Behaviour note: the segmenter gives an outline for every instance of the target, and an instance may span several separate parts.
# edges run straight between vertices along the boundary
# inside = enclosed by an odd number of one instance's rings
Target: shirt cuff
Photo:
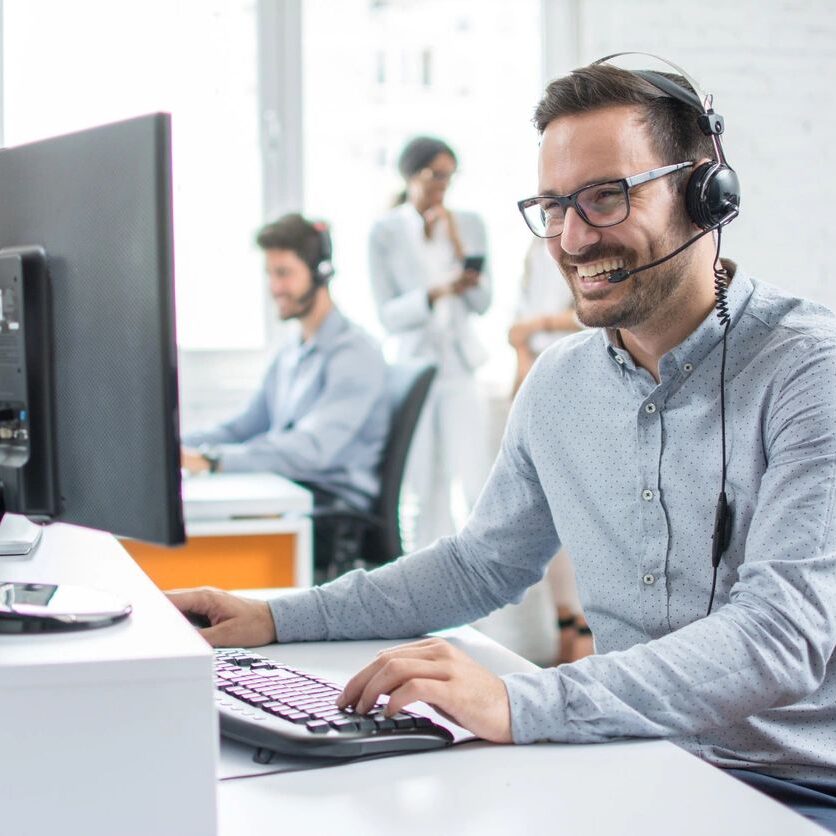
[[[561,697],[561,690],[556,677],[550,676],[553,671],[541,671],[533,673],[515,673],[501,676],[507,690],[510,706],[512,739],[514,743],[525,744],[546,740],[555,740],[566,739],[559,731],[566,728],[566,715],[564,701]]]
[[[215,453],[218,458],[218,471],[228,473],[239,472],[251,472],[255,470],[269,470],[270,468],[260,462],[261,457],[255,455],[242,444],[227,444],[215,445]]]
[[[319,606],[318,599],[319,591],[314,588],[290,592],[268,602],[273,616],[278,642],[283,643],[302,641],[319,641],[328,639],[326,623]]]

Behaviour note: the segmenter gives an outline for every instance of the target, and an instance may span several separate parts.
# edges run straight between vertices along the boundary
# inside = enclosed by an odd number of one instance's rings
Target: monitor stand
[[[33,523],[25,516],[14,514],[4,513],[0,522],[0,560],[7,557],[30,558],[41,539],[43,532],[43,527]]]

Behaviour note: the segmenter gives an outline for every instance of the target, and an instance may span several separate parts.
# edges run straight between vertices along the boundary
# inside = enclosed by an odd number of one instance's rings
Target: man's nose
[[[569,207],[566,211],[563,228],[560,238],[561,246],[564,252],[570,255],[580,255],[590,246],[598,242],[601,237],[600,230],[587,224],[573,207]]]

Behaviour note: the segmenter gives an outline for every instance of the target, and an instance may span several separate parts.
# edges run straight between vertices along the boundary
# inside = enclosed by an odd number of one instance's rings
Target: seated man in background
[[[376,342],[341,314],[332,301],[328,285],[332,274],[330,237],[326,226],[312,223],[297,214],[289,214],[262,228],[256,239],[265,254],[265,267],[281,321],[298,320],[299,328],[280,347],[255,395],[241,414],[213,429],[184,435],[181,465],[192,473],[214,471],[233,472],[271,471],[315,489],[321,489],[363,509],[369,508],[379,489],[378,469],[389,427],[389,410],[385,393],[385,361]]]

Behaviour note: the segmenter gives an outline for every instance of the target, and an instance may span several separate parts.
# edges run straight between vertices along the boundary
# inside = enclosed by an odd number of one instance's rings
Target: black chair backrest
[[[383,455],[381,471],[381,486],[376,511],[383,524],[383,529],[377,534],[380,562],[385,562],[402,554],[399,513],[399,498],[409,448],[436,369],[434,365],[418,362],[390,364],[387,374],[387,389],[391,411],[391,426]]]

